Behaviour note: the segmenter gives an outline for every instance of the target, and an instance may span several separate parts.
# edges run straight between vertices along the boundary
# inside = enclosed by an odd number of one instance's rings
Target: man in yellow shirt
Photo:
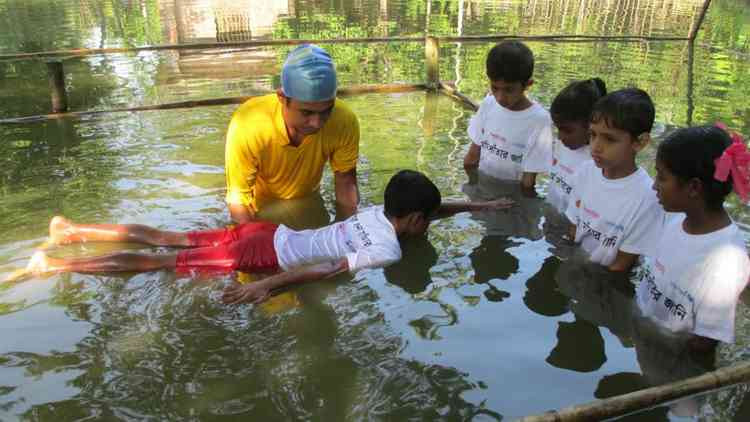
[[[225,154],[227,189],[226,199],[232,219],[239,224],[255,219],[256,213],[266,204],[274,200],[298,198],[317,192],[325,163],[330,161],[334,176],[336,202],[340,213],[346,216],[355,213],[359,199],[356,175],[359,140],[359,124],[355,115],[342,101],[335,99],[337,85],[335,69],[331,57],[322,49],[314,45],[303,45],[291,51],[284,64],[281,75],[282,87],[276,93],[252,99],[241,105],[233,115],[228,129]]]

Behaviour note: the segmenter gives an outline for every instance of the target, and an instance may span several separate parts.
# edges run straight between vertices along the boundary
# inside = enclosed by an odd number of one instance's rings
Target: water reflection
[[[538,314],[551,317],[563,315],[569,311],[568,297],[561,293],[555,280],[555,276],[561,263],[554,255],[546,258],[539,271],[526,281],[526,291],[523,298],[525,305],[532,311]]]
[[[715,369],[715,349],[700,351],[690,347],[690,336],[672,333],[640,314],[635,301],[633,286],[630,280],[621,274],[611,273],[603,267],[587,262],[584,256],[577,255],[561,264],[555,277],[561,292],[571,299],[570,307],[575,316],[575,322],[559,322],[558,343],[550,354],[547,361],[554,366],[584,372],[596,370],[606,361],[604,342],[598,327],[606,328],[617,337],[624,346],[634,348],[641,374],[626,372],[603,376],[594,395],[598,398],[605,398],[700,375]],[[696,417],[703,414],[701,408],[706,401],[705,396],[696,396],[677,401],[630,417],[624,420],[662,420],[667,412],[678,417]]]
[[[473,212],[472,216],[483,223],[488,236],[507,236],[518,237],[536,241],[542,237],[541,221],[543,206],[543,200],[539,198],[529,198],[522,193],[520,183],[516,181],[510,181],[497,179],[482,172],[469,170],[469,180],[461,189],[472,201],[486,201],[505,197],[513,200],[516,204],[509,209],[498,212]]]
[[[389,283],[399,286],[406,292],[410,294],[417,294],[425,291],[432,282],[430,270],[437,262],[438,258],[438,254],[435,248],[426,236],[420,236],[401,240],[402,260],[389,266],[384,269],[384,274]]]

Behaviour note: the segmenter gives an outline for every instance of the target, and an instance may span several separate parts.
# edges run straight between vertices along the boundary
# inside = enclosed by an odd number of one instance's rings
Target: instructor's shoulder
[[[251,98],[240,105],[234,112],[232,116],[232,120],[249,121],[266,120],[276,112],[280,104],[276,94],[273,93],[257,97]]]

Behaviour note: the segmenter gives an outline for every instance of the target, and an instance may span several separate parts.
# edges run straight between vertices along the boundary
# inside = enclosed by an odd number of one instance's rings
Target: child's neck
[[[638,168],[634,161],[621,166],[606,169],[602,169],[602,173],[605,178],[610,179],[618,179],[626,177],[636,172]]]
[[[529,108],[534,104],[532,102],[525,94],[520,100],[513,104],[507,107],[505,107],[506,109],[511,111],[518,112],[523,111]]]
[[[707,234],[725,228],[731,224],[731,219],[723,208],[716,210],[711,210],[702,205],[685,211],[686,217],[683,223],[683,228],[686,233],[696,235]]]

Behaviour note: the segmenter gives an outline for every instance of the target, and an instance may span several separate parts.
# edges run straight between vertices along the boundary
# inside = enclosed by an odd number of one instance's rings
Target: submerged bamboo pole
[[[425,55],[426,77],[427,85],[432,89],[437,89],[440,87],[439,70],[439,41],[434,37],[428,35],[425,39]]]
[[[252,40],[243,41],[154,45],[128,48],[123,47],[107,48],[61,50],[24,53],[16,53],[0,54],[0,60],[35,59],[49,57],[76,57],[115,53],[136,53],[142,51],[206,49],[294,45],[307,43],[322,44],[386,43],[395,42],[424,42],[424,37],[368,37],[366,38],[327,39]],[[684,41],[690,39],[686,37],[618,36],[576,35],[533,35],[523,36],[504,34],[485,36],[452,36],[434,37],[441,42],[494,42],[510,39],[535,41],[566,42],[586,42],[609,41],[634,42],[649,41]]]
[[[708,392],[736,384],[750,381],[750,362],[744,362],[716,370],[702,375],[675,382],[638,391],[581,405],[573,406],[556,411],[550,411],[540,415],[530,416],[522,418],[517,422],[549,422],[598,421],[616,417],[648,409],[661,404],[694,395]]]
[[[107,110],[103,110],[68,112],[55,113],[15,118],[0,119],[0,124],[19,124],[73,117],[81,117],[112,113],[163,110],[235,104],[240,104],[256,96],[241,96],[177,102],[145,106],[141,106]],[[337,95],[343,97],[369,93],[401,93],[428,90],[427,84],[366,84],[341,88],[337,90]]]

